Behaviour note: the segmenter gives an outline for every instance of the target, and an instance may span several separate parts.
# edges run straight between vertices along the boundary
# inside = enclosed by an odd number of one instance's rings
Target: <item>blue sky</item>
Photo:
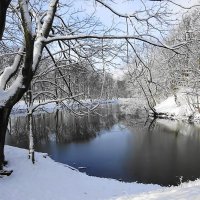
[[[116,16],[112,13],[106,8],[98,3],[94,4],[94,0],[76,0],[72,2],[76,5],[77,8],[85,10],[89,15],[95,11],[95,16],[107,26],[111,26],[113,19],[115,23],[123,23],[126,21],[125,20]],[[124,14],[130,14],[134,13],[134,12],[144,8],[144,7],[141,2],[141,0],[128,0],[130,1],[124,0],[114,0],[115,4],[108,0],[103,1],[107,3],[110,5],[117,11]],[[185,11],[179,7],[169,3],[168,7],[172,12],[177,13],[178,13],[175,17],[181,19],[181,15]],[[188,7],[198,3],[198,0],[172,0],[176,3]],[[152,2],[148,0],[143,0],[143,1],[147,7],[147,9],[153,7],[160,4],[160,2]],[[116,76],[117,77],[121,76],[124,72],[120,69],[116,69],[112,71]],[[124,25],[120,25],[120,29],[125,29]]]
[[[83,8],[86,12],[91,13],[95,11],[96,11],[95,15],[104,22],[104,23],[109,25],[110,22],[112,18],[119,19],[119,18],[113,15],[109,10],[98,3],[96,3],[95,5],[94,0],[76,0],[72,2],[79,8]],[[110,5],[119,12],[126,14],[131,14],[138,10],[145,7],[142,6],[141,0],[117,0],[113,1],[116,3],[111,3],[111,1],[107,0],[103,1],[107,3]],[[185,6],[190,6],[198,3],[200,1],[196,0],[172,0],[176,3]],[[183,11],[184,10],[179,7],[169,3],[169,9],[174,11],[175,13],[179,13]],[[161,2],[154,2],[147,0],[143,0],[143,1],[147,7],[148,8],[158,4]]]

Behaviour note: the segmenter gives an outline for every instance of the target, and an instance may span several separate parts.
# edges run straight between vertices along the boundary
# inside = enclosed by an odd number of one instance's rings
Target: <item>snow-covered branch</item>
[[[22,22],[24,30],[25,37],[26,39],[26,43],[27,43],[29,39],[31,43],[32,31],[32,24],[29,12],[28,6],[28,2],[25,0],[19,0],[19,3],[21,12]]]
[[[21,62],[21,60],[23,56],[24,51],[24,47],[21,47],[18,52],[17,55],[16,55],[13,63],[12,66],[5,68],[5,69],[1,75],[0,78],[0,90],[1,90],[5,89],[7,82],[11,79],[14,74],[15,76],[15,74],[19,67]]]
[[[44,19],[44,22],[41,29],[41,33],[45,38],[48,37],[50,31],[52,27],[53,20],[56,12],[58,2],[60,1],[58,0],[51,0],[49,7],[49,8],[46,15]]]

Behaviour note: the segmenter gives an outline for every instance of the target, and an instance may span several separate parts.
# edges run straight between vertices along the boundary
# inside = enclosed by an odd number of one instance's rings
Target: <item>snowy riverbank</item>
[[[34,166],[28,158],[28,151],[14,147],[6,146],[5,153],[9,163],[8,167],[14,170],[13,174],[9,177],[0,178],[0,199],[3,200],[73,200],[92,200],[115,199],[122,196],[137,194],[161,188],[160,186],[154,185],[147,185],[135,183],[125,183],[110,179],[100,178],[87,176],[86,174],[71,169],[63,164],[54,162],[53,160],[41,153],[36,153],[36,163]]]
[[[200,180],[181,184],[180,186],[167,188],[156,185],[149,185],[134,183],[125,183],[110,179],[100,178],[87,176],[86,174],[71,169],[67,166],[63,164],[55,162],[43,153],[36,153],[36,163],[34,166],[28,159],[28,154],[27,150],[21,149],[14,147],[6,146],[6,156],[9,161],[9,165],[8,167],[14,170],[13,174],[9,177],[0,178],[0,194],[1,200],[67,200],[65,199],[74,200],[138,200],[155,199],[166,200],[176,199],[189,200],[200,199]]]
[[[120,102],[116,99],[94,99],[92,100],[89,99],[85,100],[80,100],[80,102],[67,101],[63,101],[63,102],[57,105],[56,102],[51,102],[49,103],[45,102],[41,102],[35,101],[33,104],[33,108],[37,106],[37,110],[42,111],[49,112],[53,112],[57,109],[61,109],[66,108],[70,109],[75,110],[79,108],[90,108],[99,105],[110,104],[114,104]],[[26,114],[27,110],[27,104],[23,101],[21,100],[14,106],[12,110],[12,114]]]
[[[198,97],[194,95],[194,94],[191,90],[187,89],[183,89],[185,90],[181,90],[174,95],[169,97],[165,100],[155,106],[154,108],[159,118],[164,118],[181,120],[195,122],[199,122],[200,120],[200,111],[199,106]],[[152,111],[149,115],[153,115]]]

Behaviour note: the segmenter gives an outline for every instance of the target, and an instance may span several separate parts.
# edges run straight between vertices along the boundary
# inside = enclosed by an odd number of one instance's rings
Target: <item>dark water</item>
[[[139,111],[134,111],[132,115],[121,112],[119,105],[111,105],[102,107],[98,111],[102,116],[95,114],[89,114],[83,117],[75,117],[66,111],[61,111],[51,114],[40,114],[34,117],[34,123],[35,147],[36,151],[46,152],[56,161],[68,164],[85,172],[90,175],[113,178],[129,182],[152,183],[166,186],[171,185],[178,185],[181,181],[194,180],[200,177],[200,126],[174,121],[162,120],[158,120],[153,122],[150,120],[146,122],[145,116]],[[7,134],[7,144],[24,148],[28,148],[27,121],[27,117],[13,117],[11,125],[11,134]]]

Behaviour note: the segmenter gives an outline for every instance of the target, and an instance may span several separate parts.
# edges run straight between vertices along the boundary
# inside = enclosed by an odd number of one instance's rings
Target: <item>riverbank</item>
[[[195,95],[191,90],[192,89],[183,89],[185,90],[180,90],[174,95],[170,96],[165,100],[158,104],[154,107],[155,112],[154,114],[151,110],[150,112],[150,116],[155,116],[159,118],[170,119],[177,120],[181,120],[191,122],[200,122],[200,112],[198,96]]]
[[[34,166],[28,158],[28,151],[14,147],[6,146],[5,150],[7,159],[9,160],[9,165],[8,167],[14,170],[13,174],[9,177],[0,178],[0,188],[1,200],[24,200],[22,199],[31,200],[64,200],[68,199],[73,200],[132,200],[160,199],[158,200],[182,199],[189,200],[200,199],[200,180],[187,183],[183,183],[177,187],[163,187],[156,185],[149,185],[134,183],[125,183],[110,179],[91,177],[70,168],[70,167],[60,163],[56,163],[45,154],[41,153],[36,153],[36,162]]]
[[[35,113],[40,112],[53,112],[58,109],[59,110],[64,108],[70,110],[76,110],[80,108],[91,108],[95,107],[99,105],[110,104],[114,104],[120,102],[116,99],[95,99],[91,100],[89,99],[85,99],[87,100],[73,101],[68,101],[66,100],[61,102],[63,103],[56,104],[56,102],[47,101],[42,102],[36,101],[34,102],[32,108],[37,108]],[[13,108],[11,114],[20,114],[25,115],[27,112],[27,104],[22,100],[21,99]]]
[[[122,196],[137,194],[141,194],[143,192],[148,192],[157,189],[162,188],[157,185],[149,185],[134,183],[125,183],[110,179],[91,177],[85,174],[71,168],[63,164],[55,162],[43,153],[36,153],[36,162],[34,166],[28,158],[28,150],[18,148],[14,147],[6,146],[5,151],[6,157],[9,162],[8,167],[14,170],[13,174],[9,177],[0,178],[0,200],[65,200],[67,199],[72,200],[97,200],[114,199],[119,198]]]

